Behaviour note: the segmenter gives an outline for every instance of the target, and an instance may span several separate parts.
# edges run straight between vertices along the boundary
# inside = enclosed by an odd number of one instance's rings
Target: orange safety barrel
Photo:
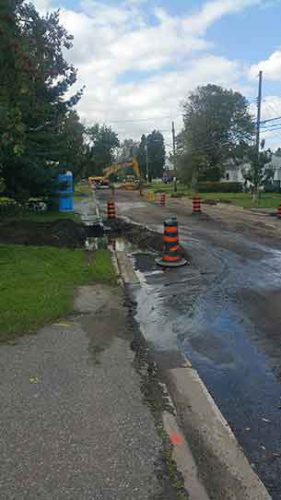
[[[201,200],[200,196],[196,195],[193,198],[193,213],[194,215],[199,214],[201,214]]]
[[[164,244],[164,249],[163,254],[161,258],[156,259],[156,263],[161,266],[166,267],[179,267],[187,264],[187,261],[182,257],[181,250],[179,242],[178,222],[176,217],[172,217],[164,222],[164,234],[163,238]]]
[[[115,220],[116,218],[115,205],[114,201],[108,201],[107,206],[107,219],[110,220]]]
[[[165,194],[161,194],[160,197],[160,206],[165,207],[166,203],[166,196]]]
[[[281,202],[278,207],[277,216],[280,220],[281,218]]]

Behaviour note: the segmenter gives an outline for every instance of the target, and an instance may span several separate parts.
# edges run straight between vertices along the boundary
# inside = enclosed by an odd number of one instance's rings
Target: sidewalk
[[[140,378],[133,365],[134,354],[129,347],[133,337],[128,320],[121,289],[112,289],[99,285],[81,288],[76,301],[76,312],[71,318],[43,328],[37,335],[24,337],[15,345],[0,345],[0,394],[2,411],[0,416],[1,470],[0,482],[1,498],[10,499],[72,499],[117,500],[174,499],[176,495],[161,463],[161,444],[152,415],[143,401]]]

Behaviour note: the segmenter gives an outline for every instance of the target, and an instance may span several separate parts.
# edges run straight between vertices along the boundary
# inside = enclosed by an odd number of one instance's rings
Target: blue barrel
[[[69,171],[64,174],[59,174],[58,176],[59,190],[58,189],[59,195],[59,212],[72,212],[73,210],[73,177],[72,173]]]

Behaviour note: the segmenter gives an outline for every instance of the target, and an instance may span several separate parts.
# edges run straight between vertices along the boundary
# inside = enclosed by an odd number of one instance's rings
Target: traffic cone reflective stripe
[[[164,242],[169,243],[177,243],[178,241],[178,236],[172,237],[168,236],[164,236]]]
[[[165,227],[164,232],[168,234],[171,233],[173,233],[178,234],[178,230],[177,226],[171,226],[169,227]]]

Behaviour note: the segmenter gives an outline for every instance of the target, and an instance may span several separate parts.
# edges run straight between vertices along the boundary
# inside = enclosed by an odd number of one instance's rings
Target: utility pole
[[[149,166],[148,149],[147,138],[146,136],[145,148],[145,152],[146,168],[146,180],[148,184],[149,178]]]
[[[258,175],[259,168],[259,164],[260,142],[260,132],[261,114],[262,94],[263,72],[259,70],[259,85],[257,103],[257,113],[256,134],[256,175]],[[256,184],[255,188],[255,192],[252,199],[256,200],[256,198],[258,191],[258,187]]]
[[[172,123],[172,135],[173,153],[173,157],[174,175],[174,192],[177,192],[177,185],[176,168],[176,162],[175,158],[176,154],[176,144],[175,129],[174,120]]]
[[[175,133],[175,129],[174,120],[172,123],[172,131],[173,147],[173,154],[175,157],[176,149],[176,144]]]
[[[263,73],[261,70],[259,73],[259,88],[257,102],[257,114],[256,133],[256,142],[257,156],[257,160],[259,156],[260,144],[260,131],[261,113],[262,93],[262,89]]]

